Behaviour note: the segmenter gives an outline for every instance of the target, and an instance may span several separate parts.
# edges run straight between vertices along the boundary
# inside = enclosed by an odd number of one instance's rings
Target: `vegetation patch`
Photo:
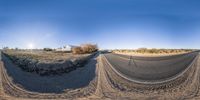
[[[150,49],[144,48],[140,48],[135,50],[125,49],[119,49],[121,50],[117,49],[112,51],[112,52],[117,53],[125,53],[140,54],[175,54],[186,53],[194,51],[193,49],[154,49],[156,48]]]
[[[46,51],[29,51],[9,50],[5,50],[7,51],[3,51],[3,54],[9,58],[12,62],[18,66],[23,70],[29,72],[33,72],[38,74],[42,76],[51,75],[59,75],[63,73],[67,73],[79,67],[83,67],[86,63],[95,53],[87,54],[75,55],[71,53],[60,52]]]
[[[92,53],[98,51],[98,46],[93,44],[83,44],[83,45],[72,48],[72,53],[75,54],[83,54]]]

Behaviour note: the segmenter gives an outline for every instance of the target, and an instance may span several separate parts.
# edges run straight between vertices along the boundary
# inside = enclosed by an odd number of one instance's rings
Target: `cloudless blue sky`
[[[26,48],[30,44],[34,44],[36,48],[51,47],[56,48],[68,44],[76,45],[84,43],[97,43],[101,49],[106,49],[127,48],[127,49],[144,47],[153,48],[200,48],[200,5],[200,0],[0,0],[0,48],[4,46]]]

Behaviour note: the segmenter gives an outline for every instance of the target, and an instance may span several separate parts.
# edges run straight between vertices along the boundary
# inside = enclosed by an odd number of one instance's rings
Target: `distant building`
[[[8,47],[3,47],[3,50],[8,50],[10,48]]]
[[[78,46],[68,45],[66,45],[62,47],[56,49],[56,51],[71,51],[72,49],[73,48]]]

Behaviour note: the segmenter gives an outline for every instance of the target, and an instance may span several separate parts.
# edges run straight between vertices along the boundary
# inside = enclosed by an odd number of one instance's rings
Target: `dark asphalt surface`
[[[106,53],[104,54],[107,59],[112,66],[119,72],[126,77],[134,80],[141,81],[151,81],[164,80],[172,77],[178,74],[183,71],[191,64],[194,59],[198,54],[198,52],[192,52],[192,53],[177,55],[170,56],[154,57],[144,57],[132,56],[132,57],[125,55],[116,54],[110,53]]]

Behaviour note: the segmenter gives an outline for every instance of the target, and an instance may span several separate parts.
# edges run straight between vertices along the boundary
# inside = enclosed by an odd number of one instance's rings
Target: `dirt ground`
[[[29,57],[29,58],[45,62],[49,62],[54,61],[64,60],[76,58],[90,55],[88,54],[79,54],[79,55],[77,54],[75,55],[71,53],[63,52],[47,51],[26,51],[22,50],[24,51],[14,50],[5,50],[7,51],[3,51],[7,54],[12,56],[21,57]]]
[[[31,99],[31,97],[36,97],[35,100],[37,97],[37,100],[46,97],[46,99],[59,99],[57,98],[64,99],[86,100],[199,100],[200,98],[200,91],[199,93],[200,87],[200,73],[200,58],[198,57],[195,62],[190,69],[186,72],[184,76],[172,82],[160,85],[160,87],[159,88],[155,88],[151,85],[145,86],[141,84],[140,85],[133,83],[130,82],[117,75],[108,65],[104,60],[104,59],[101,55],[96,58],[97,62],[95,65],[96,69],[94,78],[95,77],[91,82],[93,83],[88,85],[83,88],[78,89],[78,91],[72,89],[71,91],[77,91],[70,94],[70,92],[66,92],[65,94],[57,94],[35,93],[25,91],[16,86],[16,84],[11,84],[9,80],[6,81],[5,76],[6,73],[3,72],[4,68],[1,61],[1,72],[0,85],[1,95],[0,95],[2,100],[24,100]],[[10,88],[8,87],[12,87],[12,91],[15,91],[19,93],[18,97],[11,95],[10,96],[11,92],[5,92],[5,88],[6,89]],[[84,94],[81,94],[80,90],[81,91],[91,91],[88,95]],[[146,87],[144,88],[134,88],[139,86],[142,87]],[[92,62],[88,63],[90,65],[94,61],[90,61]],[[69,97],[65,95],[70,95],[73,97]],[[88,70],[93,67],[88,67],[90,68],[86,70]],[[71,94],[75,93],[75,95]],[[179,81],[182,80],[181,82]],[[89,87],[91,88],[86,88]]]
[[[64,73],[68,73],[76,69],[76,68],[83,67],[88,60],[96,54],[96,51],[95,53],[87,54],[83,54],[77,55],[70,53],[63,52],[47,51],[38,51],[40,50],[35,51],[21,50],[7,50],[2,53],[4,57],[2,58],[10,58],[2,61],[6,62],[9,60],[10,60],[16,65],[18,65],[15,67],[19,67],[23,70],[27,72],[36,73],[42,76],[55,75],[59,75]]]
[[[68,98],[69,99],[76,98],[85,97],[92,94],[96,89],[97,80],[96,77],[96,67],[95,67],[97,62],[95,57],[93,57],[88,63],[85,67],[79,68],[74,71],[58,76],[48,76],[42,77],[36,74],[25,72],[23,71],[19,68],[14,65],[8,59],[6,63],[1,62],[1,76],[0,80],[2,80],[0,86],[1,84],[1,98],[4,98],[9,100],[11,99],[15,99],[19,100],[24,99],[64,99]],[[8,65],[9,66],[4,66],[4,65]]]

